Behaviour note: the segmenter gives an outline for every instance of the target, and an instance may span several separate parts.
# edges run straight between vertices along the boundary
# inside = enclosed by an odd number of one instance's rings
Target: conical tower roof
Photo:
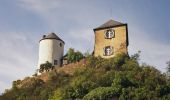
[[[50,34],[46,36],[45,34],[42,39],[39,41],[43,40],[48,39],[54,39],[62,41],[64,44],[64,41],[58,37],[55,33],[50,33]]]

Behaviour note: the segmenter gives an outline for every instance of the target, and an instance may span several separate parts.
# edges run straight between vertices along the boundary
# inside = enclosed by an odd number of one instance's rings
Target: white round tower
[[[39,68],[41,64],[46,63],[47,60],[49,62],[56,67],[61,66],[62,62],[62,59],[64,51],[64,44],[65,44],[63,40],[58,37],[55,33],[52,33],[46,36],[45,34],[43,37],[39,42],[39,57],[38,66]]]

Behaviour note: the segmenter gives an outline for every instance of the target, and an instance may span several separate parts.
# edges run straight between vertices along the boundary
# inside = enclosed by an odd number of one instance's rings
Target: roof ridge
[[[112,19],[109,20],[103,24],[93,30],[99,29],[103,29],[105,28],[112,27],[122,25],[124,25],[124,23],[119,22]]]
[[[45,34],[43,37],[40,41],[46,39],[54,39],[59,40],[63,42],[65,42],[60,38],[53,32],[50,33],[46,36]]]

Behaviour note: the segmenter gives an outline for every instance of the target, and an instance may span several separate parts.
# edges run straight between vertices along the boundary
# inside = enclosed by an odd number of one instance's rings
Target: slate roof
[[[64,41],[58,37],[55,33],[50,33],[50,34],[46,36],[45,34],[42,39],[39,41],[46,39],[54,39],[62,41],[64,44]]]
[[[118,26],[124,25],[126,24],[110,19],[112,20],[110,20],[98,27],[93,30],[95,30],[107,28]]]

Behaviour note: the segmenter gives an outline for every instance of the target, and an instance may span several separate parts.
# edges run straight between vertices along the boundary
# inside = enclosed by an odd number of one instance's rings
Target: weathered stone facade
[[[127,24],[122,24],[122,23],[111,20],[107,22],[101,26],[95,29],[94,28],[95,39],[94,52],[94,56],[101,56],[103,58],[107,58],[114,57],[116,54],[121,53],[126,53],[127,55],[128,51],[128,33]],[[107,30],[112,30],[113,32],[113,37],[110,38],[106,38],[106,34]],[[109,49],[105,48],[107,47],[111,48]],[[106,53],[110,55],[108,55],[104,54]]]

